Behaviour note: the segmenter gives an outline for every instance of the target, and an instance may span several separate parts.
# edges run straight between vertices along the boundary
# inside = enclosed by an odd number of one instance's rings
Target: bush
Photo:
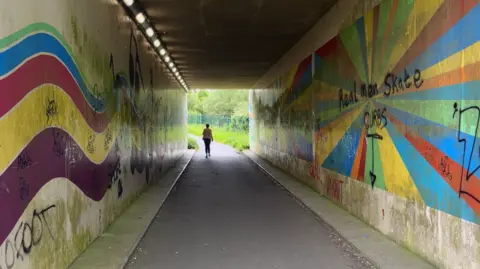
[[[199,147],[199,146],[196,139],[189,137],[188,138],[188,149],[193,149],[197,150]]]

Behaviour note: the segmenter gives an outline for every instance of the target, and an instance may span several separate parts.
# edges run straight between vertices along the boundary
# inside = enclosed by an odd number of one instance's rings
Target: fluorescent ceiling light
[[[159,40],[157,38],[153,43],[155,47],[159,47],[161,45]]]
[[[135,0],[123,0],[123,2],[124,2],[126,6],[130,6],[133,5],[134,1]]]
[[[147,30],[146,28],[146,34],[150,37],[152,37],[154,34],[154,32],[152,28],[150,26]]]
[[[136,16],[137,23],[138,22],[141,24],[145,22],[145,17],[143,13],[138,13]]]

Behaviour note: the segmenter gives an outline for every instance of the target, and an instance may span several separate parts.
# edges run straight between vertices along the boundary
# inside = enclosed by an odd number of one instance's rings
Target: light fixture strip
[[[137,26],[142,29],[145,36],[156,53],[164,63],[170,71],[180,85],[184,87],[187,92],[189,89],[182,77],[172,58],[168,54],[167,50],[163,47],[163,43],[160,39],[155,33],[155,31],[151,25],[147,16],[140,4],[133,0],[117,0],[122,2],[129,10],[131,14],[132,19],[136,22]]]

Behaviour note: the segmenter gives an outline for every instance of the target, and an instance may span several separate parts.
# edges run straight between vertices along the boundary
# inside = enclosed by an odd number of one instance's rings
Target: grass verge
[[[196,139],[189,137],[188,138],[188,149],[193,149],[197,150],[199,147],[199,146]]]
[[[247,133],[244,133],[228,131],[226,128],[213,127],[212,130],[215,143],[216,142],[224,144],[229,145],[239,150],[249,149],[249,138]],[[196,124],[188,124],[188,133],[198,136],[202,136],[202,132],[205,127],[204,125]]]

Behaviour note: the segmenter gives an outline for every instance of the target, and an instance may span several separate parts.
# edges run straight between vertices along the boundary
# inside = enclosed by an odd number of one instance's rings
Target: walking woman
[[[206,124],[206,128],[203,131],[203,138],[202,136],[205,145],[205,149],[206,157],[207,159],[210,155],[210,145],[213,140],[213,136],[212,131],[209,127],[211,126],[208,124]]]

